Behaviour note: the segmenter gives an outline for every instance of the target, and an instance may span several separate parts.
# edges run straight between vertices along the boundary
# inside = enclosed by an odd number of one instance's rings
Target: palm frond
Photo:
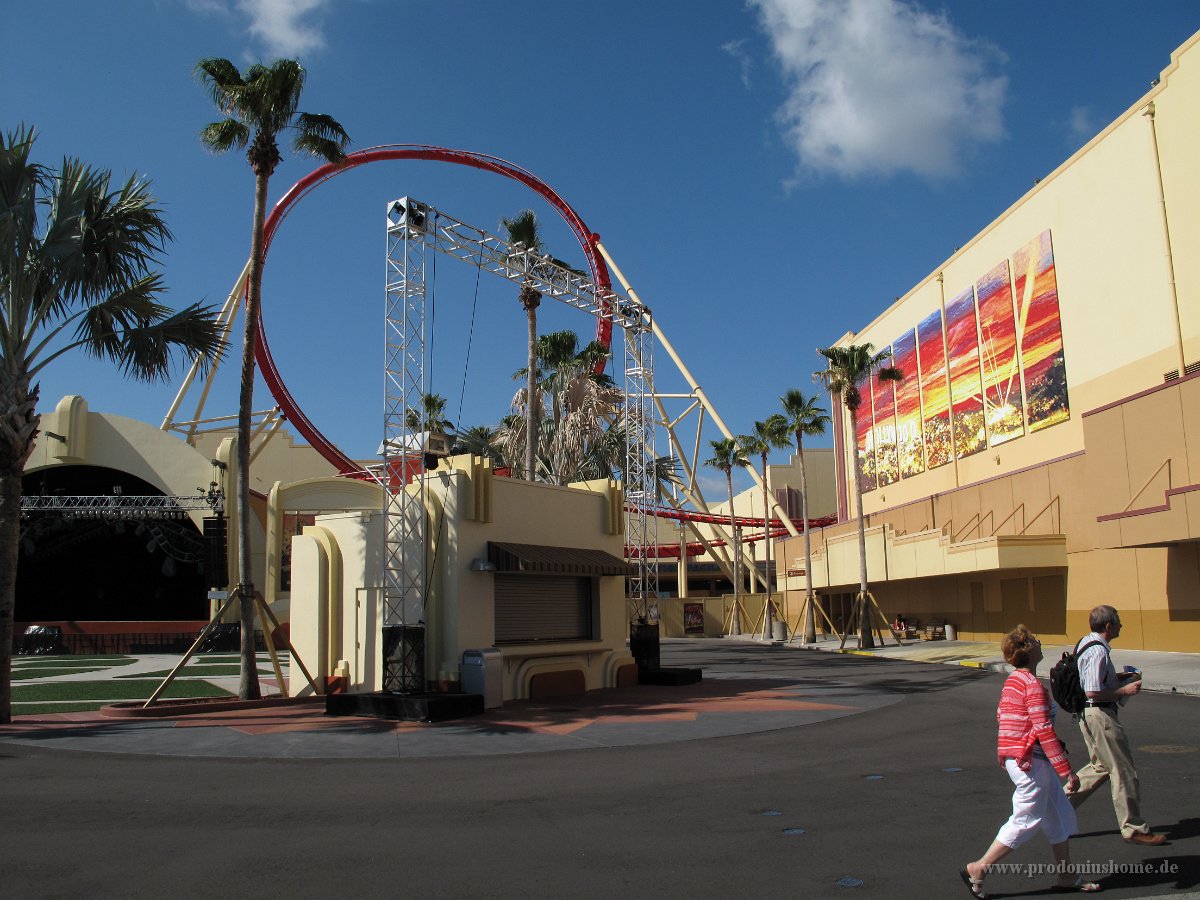
[[[226,152],[231,149],[240,149],[245,147],[250,139],[250,128],[236,119],[228,118],[207,124],[200,132],[200,138],[203,145],[212,152],[218,154]]]
[[[245,82],[240,72],[232,62],[224,58],[213,57],[199,60],[194,68],[194,73],[203,86],[209,91],[213,104],[227,115],[232,115],[236,107],[233,99],[237,89],[243,87]]]

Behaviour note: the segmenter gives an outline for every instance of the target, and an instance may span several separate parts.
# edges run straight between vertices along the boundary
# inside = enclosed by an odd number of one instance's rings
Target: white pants
[[[997,834],[996,841],[1014,849],[1025,842],[1040,828],[1052,845],[1066,841],[1077,829],[1076,814],[1067,797],[1060,786],[1056,772],[1047,760],[1033,756],[1030,772],[1022,771],[1013,759],[1005,760],[1005,768],[1015,787],[1013,798],[1013,813]]]

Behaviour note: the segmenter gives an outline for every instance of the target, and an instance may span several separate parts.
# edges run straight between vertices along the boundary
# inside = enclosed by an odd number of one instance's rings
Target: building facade
[[[993,640],[1022,621],[1050,641],[1068,642],[1086,631],[1087,612],[1100,602],[1122,610],[1124,647],[1184,651],[1200,650],[1200,243],[1200,33],[1178,48],[1154,88],[872,322],[838,342],[889,348],[904,380],[865,384],[855,429],[843,407],[834,405],[839,523],[815,533],[812,573],[797,574],[803,540],[780,542],[777,571],[791,601],[812,581],[836,622],[859,587],[854,478],[861,486],[871,590],[887,615],[955,624],[960,637]]]

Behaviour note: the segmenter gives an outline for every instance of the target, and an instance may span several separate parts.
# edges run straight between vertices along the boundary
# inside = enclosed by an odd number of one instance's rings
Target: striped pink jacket
[[[1022,770],[1029,770],[1035,745],[1040,745],[1042,752],[1060,776],[1065,777],[1072,773],[1065,749],[1055,733],[1050,712],[1050,700],[1045,689],[1033,674],[1017,668],[1008,678],[1003,687],[997,711],[998,729],[998,759],[1002,766],[1007,758],[1015,759]]]

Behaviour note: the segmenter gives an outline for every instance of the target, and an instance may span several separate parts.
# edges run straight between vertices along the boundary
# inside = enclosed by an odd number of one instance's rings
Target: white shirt
[[[1093,632],[1083,638],[1082,648],[1077,660],[1081,686],[1085,692],[1099,692],[1116,688],[1120,686],[1111,658],[1110,647],[1103,634]]]

